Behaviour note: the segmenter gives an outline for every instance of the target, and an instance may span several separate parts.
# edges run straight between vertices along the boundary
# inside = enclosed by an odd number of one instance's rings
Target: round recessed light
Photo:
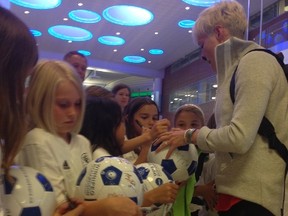
[[[37,9],[50,9],[58,7],[62,2],[62,0],[51,0],[47,1],[39,0],[11,0],[9,1],[19,6],[30,8]]]
[[[191,5],[196,6],[205,7],[209,7],[214,4],[221,1],[222,0],[204,0],[206,1],[200,0],[181,0],[184,2]]]
[[[149,52],[150,54],[155,55],[161,55],[165,52],[161,49],[150,49]]]
[[[149,23],[153,20],[154,16],[151,12],[146,9],[139,7],[127,5],[117,5],[109,7],[103,11],[103,17],[108,21],[119,25],[132,26],[137,26],[144,25]]]
[[[86,23],[96,23],[100,21],[101,20],[101,16],[98,14],[92,11],[86,10],[74,10],[70,12],[68,14],[71,19],[77,21],[77,22]]]
[[[42,36],[42,33],[40,31],[32,29],[32,30],[29,31],[35,36],[33,37],[38,37]]]
[[[123,38],[114,36],[102,36],[98,38],[98,41],[103,44],[105,45],[116,46],[122,45],[126,42],[125,41]]]
[[[191,20],[182,20],[178,22],[178,26],[182,28],[191,28],[195,25],[195,21]]]
[[[91,52],[86,50],[78,50],[78,52],[86,56],[90,56],[91,54]]]
[[[57,26],[53,26],[48,29],[49,34],[50,34],[55,37],[60,39],[70,41],[68,40],[75,41],[85,41],[89,40],[93,37],[92,33],[82,28],[64,25],[55,25]]]
[[[142,63],[146,61],[147,60],[143,57],[139,56],[127,56],[123,58],[123,60],[129,63]]]

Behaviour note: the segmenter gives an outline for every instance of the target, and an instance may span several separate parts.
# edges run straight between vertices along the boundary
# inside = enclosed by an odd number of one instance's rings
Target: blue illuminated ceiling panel
[[[149,52],[150,54],[155,55],[161,55],[165,52],[161,49],[150,49]]]
[[[36,30],[32,29],[34,30],[30,30],[30,32],[35,36],[33,37],[38,37],[42,36],[42,33],[40,31]]]
[[[123,60],[129,63],[142,63],[146,61],[147,60],[143,57],[139,56],[127,56],[123,58]]]
[[[100,21],[101,20],[101,16],[98,14],[92,11],[84,10],[74,10],[70,12],[69,13],[69,17],[73,20],[78,21],[76,22],[87,23],[96,23]]]
[[[149,23],[153,20],[154,16],[151,12],[143,8],[134,6],[124,5],[115,5],[104,10],[103,12],[103,16],[106,20],[115,24],[129,26],[137,26],[144,25]]]
[[[91,54],[91,52],[86,50],[78,50],[78,52],[86,56],[90,56]]]
[[[182,28],[187,28],[191,29],[195,24],[195,21],[191,20],[182,20],[178,22],[178,26]]]
[[[103,37],[99,37],[98,40],[99,42],[103,44],[112,46],[119,45],[123,45],[125,42],[125,40],[119,37],[113,36],[101,36]]]
[[[11,0],[9,1],[17,5],[24,7],[35,9],[50,9],[58,7],[62,2],[62,0],[51,0],[47,1],[41,0]]]
[[[208,7],[216,3],[222,1],[220,0],[181,0],[184,2],[191,5],[196,6],[204,7]]]
[[[94,36],[90,32],[84,29],[77,27],[70,26],[64,25],[55,25],[57,26],[53,26],[48,29],[49,34],[59,39],[71,41],[85,41],[89,40]]]

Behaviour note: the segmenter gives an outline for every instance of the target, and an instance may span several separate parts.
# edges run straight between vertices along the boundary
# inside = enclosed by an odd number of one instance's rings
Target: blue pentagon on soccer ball
[[[4,190],[5,194],[11,194],[15,185],[16,185],[17,180],[18,179],[12,176],[10,177],[12,178],[10,182],[5,176],[4,179]]]
[[[138,171],[140,174],[143,180],[146,180],[150,172],[151,171],[147,168],[143,167],[139,167],[138,170]]]
[[[199,164],[195,161],[192,161],[192,162],[188,168],[187,169],[189,175],[193,174],[196,170],[197,168],[197,164]]]
[[[163,159],[161,163],[161,164],[164,168],[169,174],[173,174],[177,169],[177,168],[173,160],[171,159]]]
[[[104,185],[119,185],[122,174],[122,171],[113,166],[110,166],[106,168],[101,172],[101,177]]]
[[[136,167],[135,168],[134,166],[133,171],[136,175],[137,176],[139,181],[141,182],[139,183],[143,183],[143,179],[141,175]]]
[[[189,147],[191,147],[189,145],[186,145],[182,146],[176,148],[180,151],[189,151]]]
[[[53,190],[52,186],[45,176],[40,173],[37,173],[36,178],[37,180],[38,178],[39,183],[44,187],[42,188],[46,191],[48,191],[52,192]]]
[[[41,211],[39,207],[25,207],[27,208],[23,208],[21,214],[18,216],[41,216]]]
[[[155,152],[157,149],[161,144],[161,143],[157,145],[151,145],[150,151],[153,152]]]

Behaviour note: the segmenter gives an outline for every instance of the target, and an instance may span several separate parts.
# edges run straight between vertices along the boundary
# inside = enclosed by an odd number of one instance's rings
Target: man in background
[[[87,58],[82,54],[77,51],[71,51],[64,55],[64,57],[63,60],[71,64],[76,70],[83,82],[85,80],[85,76],[87,67]]]

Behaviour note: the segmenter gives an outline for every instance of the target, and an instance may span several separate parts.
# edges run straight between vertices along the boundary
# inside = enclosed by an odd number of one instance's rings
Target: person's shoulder
[[[42,142],[47,139],[51,139],[52,137],[56,137],[55,136],[48,132],[40,128],[35,128],[31,130],[26,134],[25,139],[25,143],[30,142],[44,143]]]
[[[80,134],[72,134],[73,143],[74,142],[79,143],[83,144],[81,143],[88,144],[90,145],[90,143],[88,139],[84,136]]]
[[[93,153],[93,160],[98,159],[96,158],[107,156],[111,156],[108,152],[108,151],[101,147],[99,147],[95,149]]]

